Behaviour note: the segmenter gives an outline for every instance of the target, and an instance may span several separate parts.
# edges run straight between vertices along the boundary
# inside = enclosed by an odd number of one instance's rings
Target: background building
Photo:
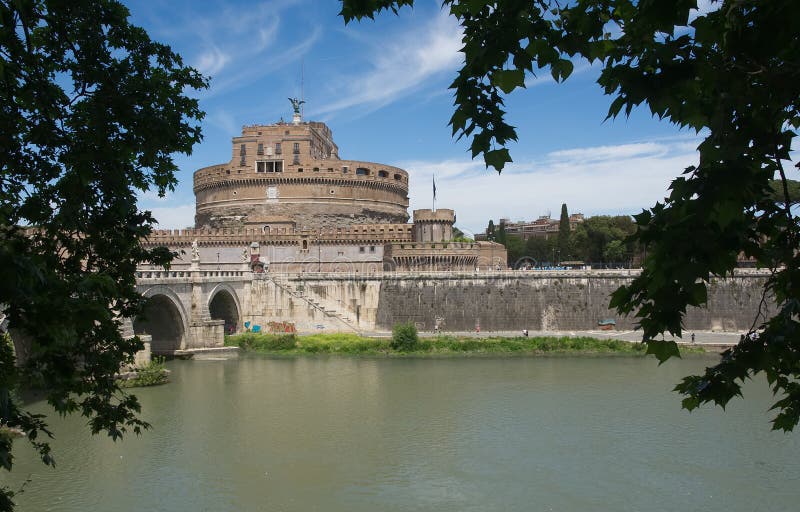
[[[516,236],[524,240],[533,237],[549,238],[551,236],[558,236],[560,219],[553,219],[548,215],[544,215],[533,221],[523,221],[511,222],[509,219],[501,218],[496,226],[496,230],[503,226],[506,234]],[[584,221],[584,215],[579,213],[569,215],[570,230],[574,231],[578,225]],[[476,235],[476,239],[481,240],[487,240],[487,233],[486,232]]]

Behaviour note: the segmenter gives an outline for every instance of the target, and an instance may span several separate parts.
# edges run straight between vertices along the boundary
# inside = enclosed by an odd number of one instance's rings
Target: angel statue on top
[[[300,114],[300,106],[306,101],[296,98],[288,98],[289,100],[292,104],[294,112],[295,115]]]

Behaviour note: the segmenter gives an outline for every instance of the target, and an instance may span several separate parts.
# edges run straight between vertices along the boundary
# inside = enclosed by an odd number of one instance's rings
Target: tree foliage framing
[[[206,88],[206,80],[168,47],[151,40],[143,29],[130,25],[128,8],[114,0],[0,0],[0,237],[0,302],[9,320],[17,348],[16,357],[0,357],[0,425],[23,431],[48,465],[54,463],[48,445],[41,438],[50,435],[44,417],[26,412],[9,390],[21,379],[46,391],[48,401],[60,415],[77,412],[88,418],[92,433],[105,432],[115,440],[128,431],[139,432],[148,425],[136,416],[140,408],[137,398],[120,390],[113,376],[142,346],[138,338],[122,338],[121,319],[135,317],[143,302],[135,287],[135,268],[141,262],[167,265],[172,257],[166,249],[146,250],[139,241],[150,233],[154,220],[149,212],[137,208],[137,193],[154,188],[161,196],[176,185],[173,152],[188,154],[201,137],[198,123],[202,116],[197,100],[186,96],[184,90]],[[13,462],[10,439],[0,436],[0,467],[10,471]],[[0,487],[0,509],[11,509],[13,490]]]
[[[749,334],[702,375],[687,377],[677,387],[688,410],[710,401],[722,406],[741,393],[741,382],[763,371],[779,400],[774,405],[773,429],[792,430],[800,419],[800,280],[799,223],[793,212],[787,164],[800,120],[800,37],[795,19],[800,19],[800,3],[795,0],[723,0],[712,2],[710,12],[697,13],[697,0],[503,0],[499,1],[443,0],[443,5],[462,24],[464,64],[453,83],[455,110],[450,121],[454,134],[470,138],[473,158],[482,153],[486,165],[500,171],[511,158],[504,145],[516,139],[515,129],[506,122],[503,97],[523,85],[527,74],[548,69],[557,82],[570,76],[575,58],[601,63],[600,86],[612,98],[607,116],[627,115],[640,104],[661,119],[702,134],[698,165],[687,168],[672,182],[668,198],[636,216],[636,241],[648,249],[641,276],[613,293],[611,303],[620,313],[636,315],[649,351],[662,361],[679,354],[675,343],[663,341],[663,332],[680,337],[685,309],[706,304],[708,283],[715,277],[731,277],[739,254],[755,259],[760,267],[772,271],[765,284],[761,310],[755,313]],[[413,0],[343,0],[341,14],[346,22],[414,4]]]

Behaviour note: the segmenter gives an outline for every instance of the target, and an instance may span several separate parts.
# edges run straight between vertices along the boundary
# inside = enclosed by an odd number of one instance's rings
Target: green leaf
[[[492,167],[500,173],[504,167],[505,163],[512,161],[508,150],[504,148],[501,149],[489,151],[484,154],[485,163],[487,168]]]
[[[667,340],[656,340],[652,339],[644,341],[648,344],[646,354],[651,354],[655,356],[659,362],[660,365],[672,357],[680,357],[680,352],[677,344],[675,341]]]
[[[570,60],[566,59],[561,59],[556,61],[551,64],[551,73],[554,79],[558,82],[562,82],[570,76],[574,69],[574,65]]]
[[[515,69],[513,70],[501,70],[495,71],[492,75],[492,84],[500,88],[504,93],[508,94],[518,87],[524,87],[524,71]]]

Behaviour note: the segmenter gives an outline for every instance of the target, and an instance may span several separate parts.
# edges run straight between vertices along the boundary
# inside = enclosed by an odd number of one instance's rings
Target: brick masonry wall
[[[429,276],[385,278],[381,284],[377,308],[376,329],[387,329],[399,322],[414,321],[424,330],[432,330],[436,317],[444,318],[444,331],[474,330],[478,323],[483,331],[546,330],[594,330],[599,319],[614,318],[618,329],[633,329],[635,318],[623,317],[608,309],[609,295],[621,285],[630,282],[631,277],[620,275],[603,275],[572,272],[557,274],[532,272],[527,275],[504,276],[500,275],[465,277]],[[691,309],[685,317],[685,328],[692,330],[744,331],[750,327],[757,311],[766,277],[747,275],[711,282],[708,307]]]

